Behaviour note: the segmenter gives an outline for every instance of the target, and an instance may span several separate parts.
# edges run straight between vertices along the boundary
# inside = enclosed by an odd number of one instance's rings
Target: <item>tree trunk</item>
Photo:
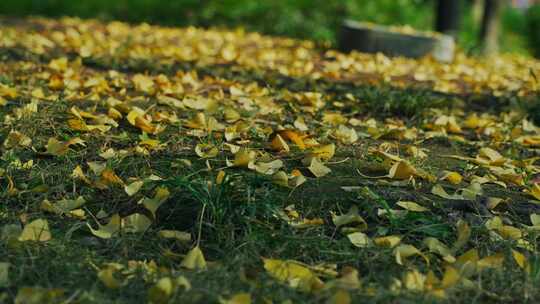
[[[480,23],[482,19],[482,16],[484,8],[484,1],[482,0],[472,0],[471,3],[472,1],[471,7],[472,5],[472,12],[473,20],[475,27],[479,26]]]
[[[500,24],[501,14],[503,6],[503,0],[485,0],[484,15],[483,15],[481,31],[480,32],[480,40],[482,47],[483,54],[486,55],[496,54],[499,50],[499,40]]]
[[[461,12],[461,0],[438,0],[436,8],[436,23],[435,25],[436,31],[450,35],[456,37],[458,33],[460,24]]]

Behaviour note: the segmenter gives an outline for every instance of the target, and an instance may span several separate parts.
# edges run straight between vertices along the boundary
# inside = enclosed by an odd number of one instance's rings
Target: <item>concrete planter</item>
[[[360,52],[373,53],[380,52],[389,56],[401,56],[415,58],[431,55],[436,59],[442,62],[449,62],[453,60],[455,48],[454,39],[450,36],[439,34],[422,34],[421,32],[412,34],[393,31],[387,27],[365,23],[358,22],[350,20],[345,20],[342,26],[339,47],[341,51],[348,52],[355,50]]]

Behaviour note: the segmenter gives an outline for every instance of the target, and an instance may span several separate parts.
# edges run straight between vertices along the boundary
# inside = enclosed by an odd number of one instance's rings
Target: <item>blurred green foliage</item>
[[[434,22],[434,0],[273,0],[269,1],[251,0],[1,0],[0,5],[0,14],[14,16],[36,15],[53,16],[79,16],[85,18],[99,18],[107,20],[121,20],[131,22],[145,22],[179,26],[193,25],[205,27],[243,27],[249,30],[276,35],[282,35],[319,41],[331,46],[335,43],[339,26],[344,18],[348,18],[391,25],[399,25],[408,24],[418,29],[427,30],[431,29]],[[504,51],[513,51],[526,52],[527,46],[525,35],[527,24],[522,12],[509,9],[505,12],[503,29],[504,33],[502,47]],[[476,43],[477,31],[468,8],[466,8],[463,24],[463,30],[459,37],[465,50],[473,49]]]
[[[540,3],[529,10],[526,18],[527,22],[527,27],[529,39],[530,47],[533,51],[535,57],[540,58]],[[540,117],[539,120],[540,122]]]

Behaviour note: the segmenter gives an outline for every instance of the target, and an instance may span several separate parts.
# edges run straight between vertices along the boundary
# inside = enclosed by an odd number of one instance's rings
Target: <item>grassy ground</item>
[[[493,134],[497,131],[505,136],[526,122],[520,105],[529,106],[536,96],[437,93],[425,86],[361,85],[327,79],[283,75],[275,70],[261,70],[226,64],[204,65],[197,61],[168,63],[156,59],[88,58],[78,61],[72,50],[61,49],[36,55],[29,46],[3,46],[0,51],[0,83],[17,89],[18,97],[3,96],[9,101],[0,108],[3,125],[0,131],[2,141],[0,211],[1,227],[0,262],[9,263],[9,274],[0,296],[4,302],[31,303],[142,303],[148,301],[178,303],[218,303],[241,293],[249,293],[255,303],[348,303],[346,299],[336,299],[342,292],[354,302],[393,303],[448,303],[539,302],[540,260],[537,251],[537,230],[523,227],[530,224],[529,215],[540,212],[540,208],[524,190],[534,184],[538,171],[534,163],[514,173],[526,181],[514,184],[498,176],[490,181],[505,181],[505,187],[489,183],[482,186],[483,192],[471,200],[450,200],[431,193],[434,185],[441,185],[449,192],[470,186],[473,175],[489,175],[491,168],[446,156],[475,157],[484,144],[497,149],[510,162],[538,156],[538,149],[509,140],[501,141]],[[222,131],[193,136],[193,128],[186,125],[198,111],[188,107],[177,108],[158,103],[158,94],[146,92],[128,80],[143,72],[157,82],[160,74],[184,86],[184,96],[199,96],[219,100],[219,111],[207,113],[223,123],[227,120],[224,108],[236,107],[246,125],[239,139],[227,142]],[[109,112],[108,97],[121,98],[154,114],[170,115],[163,133],[146,134],[125,119],[118,119],[118,126],[106,132],[77,130],[68,124],[73,106],[96,115]],[[322,144],[336,143],[336,155],[325,164],[333,171],[317,179],[301,161],[309,152],[289,142],[290,153],[272,151],[268,145],[281,125],[289,129],[298,116],[306,117],[307,133]],[[375,246],[359,248],[351,244],[344,231],[333,224],[331,213],[344,214],[354,205],[368,226],[362,231],[372,238],[399,235],[402,243],[415,245],[431,262],[412,256],[402,265],[396,262],[394,248]],[[287,172],[297,168],[308,181],[293,189],[276,185],[274,177],[226,164],[236,156],[227,150],[227,143],[238,145],[282,161]],[[300,261],[311,266],[320,265],[318,274],[326,284],[324,289],[306,293],[278,280],[263,268],[263,258]],[[449,263],[423,245],[424,238],[432,236],[452,248],[458,238],[457,220],[468,222],[472,235],[451,253],[457,257],[472,249],[477,249],[481,258],[502,254],[500,262],[462,258],[468,266]],[[115,214],[125,217],[138,212],[152,219],[152,226],[137,234],[123,231],[108,240],[93,236],[86,224],[106,223]],[[368,178],[389,173],[384,157],[372,151],[387,146],[388,152],[406,158],[412,165],[437,178],[431,180],[414,176],[413,180],[396,181],[388,178]],[[470,114],[486,115],[494,129],[465,129],[457,135],[428,126],[444,114],[456,117],[461,125]],[[449,266],[459,270],[458,282],[444,288],[446,297],[437,297],[431,291],[438,283],[411,286],[406,276],[417,271],[425,275],[431,270],[440,279]],[[17,241],[18,229],[38,218],[47,220],[53,237],[47,242]],[[46,212],[41,205],[44,199],[52,202],[84,196],[84,218]],[[56,71],[50,60],[66,56],[82,86],[73,90],[67,88],[70,73],[64,73],[66,87],[56,88],[49,80]],[[130,197],[121,184],[105,180],[102,173],[92,173],[91,161],[110,168],[126,184],[157,174],[162,180],[146,180],[140,191]],[[361,139],[347,145],[333,136],[336,126],[322,118],[324,112],[340,113]],[[209,264],[206,270],[188,270],[181,266],[184,256],[197,243]],[[312,113],[287,95],[320,92],[325,100],[324,106]],[[166,187],[171,194],[154,216],[138,202],[145,197],[153,197],[157,188]],[[244,106],[250,103],[232,94],[231,87],[239,88],[255,100],[272,101],[283,112],[263,114],[266,103]],[[184,276],[192,287],[179,287],[169,293],[154,287],[161,278]],[[486,227],[486,221],[498,216],[523,234],[516,238]],[[73,145],[64,153],[52,153],[46,150],[50,137],[64,142],[79,136],[86,145]],[[292,204],[303,219],[322,219],[322,224],[298,228],[286,220]],[[361,284],[330,286],[335,277],[343,277],[346,266],[358,270]],[[221,150],[217,155],[204,160],[193,150],[198,143],[210,143]],[[190,233],[191,241],[160,238],[158,232],[167,229]],[[11,131],[19,131],[31,139],[31,145],[5,143]],[[459,185],[438,179],[443,170],[459,172],[465,179]],[[407,211],[395,204],[399,201],[413,201],[427,208],[427,212]],[[111,268],[120,286],[108,288],[99,272]],[[387,128],[397,125],[399,130],[420,130],[418,138],[404,138]],[[527,257],[528,270],[520,268],[513,257],[514,249]],[[108,89],[85,81],[100,76],[107,77]],[[427,158],[405,152],[410,145],[425,149]],[[80,166],[90,182],[72,177],[75,167]],[[492,209],[486,201],[496,196],[507,201]],[[100,154],[111,147],[117,154],[106,159]],[[20,33],[29,33],[26,21],[21,21]],[[376,133],[366,122],[370,118],[377,122]],[[26,106],[39,99],[37,112]],[[149,138],[159,141],[159,145],[140,143]],[[216,182],[221,170],[226,174],[222,182]],[[43,96],[34,92],[34,88],[42,88]],[[350,124],[353,117],[363,123]],[[20,166],[32,159],[32,166]],[[341,187],[354,187],[345,192]]]

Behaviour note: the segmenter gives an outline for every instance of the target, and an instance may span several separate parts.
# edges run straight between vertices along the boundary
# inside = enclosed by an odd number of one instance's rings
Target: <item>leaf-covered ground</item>
[[[348,55],[317,49],[309,42],[236,31],[167,28],[69,19],[0,20],[0,111],[1,115],[0,204],[0,301],[20,303],[197,303],[506,302],[540,302],[540,256],[538,251],[540,224],[540,128],[533,123],[539,120],[540,62],[511,55],[475,60],[460,53],[453,64],[439,64],[428,58],[416,60],[355,53]]]

